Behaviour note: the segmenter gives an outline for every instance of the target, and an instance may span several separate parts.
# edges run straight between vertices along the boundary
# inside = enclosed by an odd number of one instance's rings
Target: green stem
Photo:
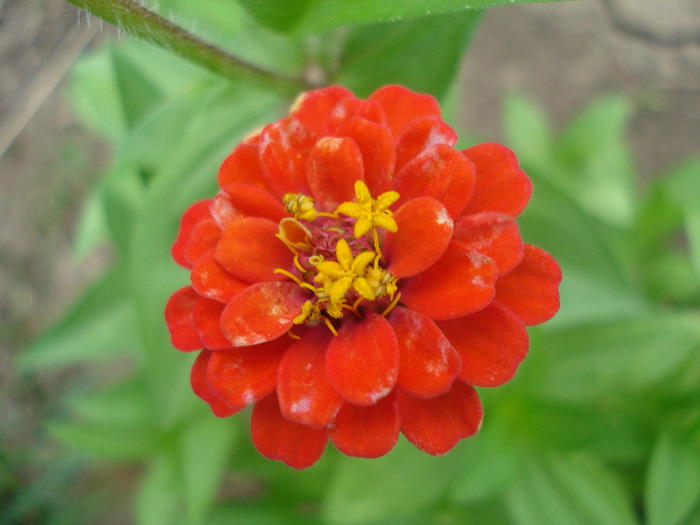
[[[269,86],[285,86],[296,89],[305,89],[310,86],[302,79],[289,77],[265,70],[227,53],[215,46],[205,42],[164,18],[130,0],[66,0],[78,7],[87,11],[135,36],[142,38],[183,57],[220,76],[233,80],[246,79]]]

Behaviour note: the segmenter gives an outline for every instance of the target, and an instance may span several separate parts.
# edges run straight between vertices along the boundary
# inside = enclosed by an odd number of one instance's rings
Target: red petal
[[[171,342],[174,347],[182,351],[191,351],[198,350],[203,348],[202,342],[194,325],[192,320],[194,306],[199,297],[192,287],[188,286],[177,291],[171,296],[166,305],[165,310],[165,317],[166,323],[171,335]]]
[[[396,165],[396,170],[399,171],[403,166],[422,152],[427,149],[438,144],[443,144],[452,147],[457,143],[458,137],[455,131],[439,118],[435,117],[423,117],[412,121],[403,128],[400,134],[396,139],[396,152],[397,156]]]
[[[172,256],[176,263],[188,269],[192,267],[185,255],[185,251],[190,242],[193,230],[201,222],[211,218],[210,210],[213,200],[207,199],[198,202],[189,207],[183,215],[177,237],[171,249]]]
[[[231,201],[230,196],[221,189],[217,194],[211,207],[211,214],[221,230],[223,231],[229,224],[244,217],[243,213],[236,209]]]
[[[325,427],[333,420],[343,402],[341,398],[331,386],[326,376],[325,367],[326,350],[333,334],[323,325],[312,330],[291,346],[284,356],[279,367],[277,379],[277,391],[281,410],[284,417],[298,423],[317,428]]]
[[[460,357],[447,339],[431,319],[424,315],[402,307],[395,307],[388,318],[397,336],[399,347],[399,371],[397,387],[413,395],[420,397],[433,397],[444,393],[449,390],[461,367]]]
[[[439,200],[444,204],[451,217],[456,218],[462,211],[472,195],[475,181],[474,168],[468,160],[452,147],[444,145],[437,145],[424,151],[399,170],[394,179],[394,189],[402,196],[397,203],[402,204],[418,196],[429,196]]]
[[[329,381],[336,391],[348,402],[359,405],[372,405],[391,391],[397,381],[399,354],[397,338],[390,324],[381,316],[372,312],[367,312],[364,319],[360,321],[349,319],[343,323],[340,329],[329,345],[326,357],[326,370]]]
[[[382,106],[378,103],[360,99],[353,97],[348,97],[338,102],[333,109],[330,115],[328,125],[328,135],[337,135],[338,130],[351,118],[359,117],[366,121],[368,121],[385,126],[387,122],[386,115]]]
[[[237,183],[251,184],[271,192],[271,188],[264,176],[260,160],[258,144],[246,142],[238,145],[229,156],[225,159],[220,168],[218,174],[218,184],[222,188],[230,184]]]
[[[505,214],[493,212],[483,212],[478,214],[462,216],[456,221],[454,230],[453,239],[463,243],[470,248],[494,260],[498,267],[499,277],[507,274],[520,263],[523,255],[523,245],[517,224],[511,216]]]
[[[232,207],[245,217],[262,217],[277,222],[290,215],[286,210],[281,200],[269,192],[255,186],[247,184],[229,184],[223,188],[224,195],[226,195]]]
[[[360,149],[364,166],[364,179],[372,196],[376,196],[392,189],[391,175],[394,171],[396,157],[394,143],[391,133],[387,127],[370,122],[362,118],[352,118],[347,121],[338,132],[338,136],[351,138]]]
[[[193,288],[201,295],[223,303],[227,302],[236,294],[246,288],[249,284],[234,277],[221,266],[215,258],[215,250],[212,249],[201,256],[192,269],[191,278]]]
[[[456,381],[449,392],[434,398],[424,399],[418,398],[399,392],[399,406],[401,418],[401,430],[408,440],[416,447],[432,455],[439,455],[444,454],[454,447],[459,440],[474,435],[480,428],[483,415],[483,408],[477,392],[469,385]]]
[[[361,152],[351,138],[325,137],[318,141],[309,155],[307,178],[313,195],[316,199],[320,209],[330,212],[335,211],[339,204],[346,201],[353,201],[355,197],[354,186],[355,181],[363,179],[364,169]]]
[[[291,342],[290,338],[285,338],[257,345],[241,348],[235,348],[213,352],[207,370],[207,378],[209,389],[231,406],[246,406],[265,397],[275,390],[277,371],[281,359]]]
[[[387,230],[381,250],[390,262],[387,271],[396,276],[402,278],[418,274],[431,266],[442,256],[448,245],[453,231],[453,222],[444,206],[438,200],[428,197],[419,197],[409,201],[400,208],[394,216],[398,229],[395,234]]]
[[[435,320],[461,317],[479,310],[490,303],[494,295],[494,285],[497,275],[497,265],[490,259],[455,241],[451,241],[442,257],[432,266],[422,273],[404,280],[401,289],[401,302],[412,309],[425,314]]]
[[[236,413],[244,407],[231,407],[210,390],[207,380],[206,374],[210,356],[212,355],[212,351],[204,350],[197,357],[193,365],[190,378],[192,389],[195,394],[209,404],[213,414],[219,417],[227,417]]]
[[[520,214],[527,204],[530,198],[532,190],[532,183],[525,173],[520,168],[515,154],[503,145],[492,143],[486,143],[466,149],[462,153],[475,165],[477,176],[474,194],[464,211],[465,215],[485,211],[492,211],[505,213],[514,217]]]
[[[222,234],[221,239],[216,249],[215,256],[218,262],[230,273],[236,278],[250,282],[284,280],[286,276],[274,273],[275,269],[281,268],[290,271],[293,267],[293,253],[275,236],[279,229],[278,224],[267,219],[252,217],[247,217],[231,223]]]
[[[230,343],[223,334],[220,327],[220,320],[221,314],[225,306],[224,304],[201,296],[194,306],[193,311],[193,323],[198,333],[205,348],[212,350],[218,350],[232,347]]]
[[[216,221],[212,219],[208,219],[201,222],[196,226],[192,232],[191,239],[185,250],[185,256],[192,267],[203,254],[216,247],[221,235],[221,230]]]
[[[307,296],[303,289],[293,282],[265,282],[251,285],[233,297],[224,310],[221,317],[221,329],[234,347],[252,345],[273,340],[284,334],[292,327],[294,319],[300,314],[303,303],[307,300]]]
[[[462,366],[459,379],[471,385],[490,387],[497,386],[511,379],[515,373],[517,367],[527,354],[529,346],[528,334],[522,321],[515,314],[494,300],[489,306],[478,312],[462,318],[437,322],[438,326],[459,354],[462,362]]]
[[[268,459],[278,460],[297,470],[312,466],[322,456],[328,440],[327,431],[323,429],[316,429],[287,420],[281,414],[277,398],[274,393],[255,404],[252,412],[251,423],[251,434],[253,443],[258,451]]]
[[[390,451],[397,442],[400,430],[400,422],[397,395],[394,391],[371,406],[359,406],[348,403],[343,404],[333,424],[329,426],[328,433],[331,441],[339,451],[346,455],[355,457],[374,458],[384,455]]]
[[[262,131],[259,146],[261,164],[266,179],[275,194],[280,197],[287,193],[309,193],[309,188],[306,181],[306,171],[308,155],[315,142],[310,132],[295,118],[287,117],[266,126]]]
[[[374,92],[368,100],[380,103],[384,108],[388,120],[389,126],[394,136],[397,136],[404,126],[411,121],[417,118],[424,117],[441,117],[440,106],[432,96],[424,94],[418,94],[402,86],[394,85],[390,85],[381,88]]]
[[[542,323],[553,317],[559,309],[560,304],[558,288],[562,278],[561,269],[553,257],[545,251],[537,247],[525,243],[523,257],[521,262],[512,272],[500,279],[496,284],[496,299],[515,312],[526,325],[534,325]]]
[[[328,126],[331,113],[337,104],[342,100],[354,96],[350,91],[340,86],[331,86],[302,93],[295,102],[291,110],[291,116],[297,119],[309,130],[318,137],[323,136],[328,134]]]

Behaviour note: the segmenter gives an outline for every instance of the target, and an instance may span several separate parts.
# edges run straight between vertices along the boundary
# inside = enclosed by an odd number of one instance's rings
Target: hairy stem
[[[289,77],[265,70],[227,53],[219,48],[202,40],[162,17],[131,0],[66,0],[76,6],[87,11],[135,36],[142,38],[185,58],[218,75],[231,80],[239,80],[243,78],[269,86],[279,86],[298,89],[309,88],[303,79]]]

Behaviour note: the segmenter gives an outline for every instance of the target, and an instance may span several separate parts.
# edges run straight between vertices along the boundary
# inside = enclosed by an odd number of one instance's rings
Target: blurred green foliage
[[[84,364],[119,368],[106,384],[67,392],[63,412],[46,423],[54,438],[110,465],[133,465],[143,470],[131,513],[138,524],[424,524],[605,524],[700,525],[700,198],[700,158],[688,160],[640,193],[624,134],[629,112],[622,96],[600,99],[583,110],[561,133],[554,134],[542,112],[523,97],[510,97],[504,113],[508,142],[535,183],[533,200],[519,221],[524,240],[546,248],[562,263],[561,312],[549,324],[531,329],[531,352],[510,384],[495,390],[481,389],[486,412],[483,430],[442,458],[428,457],[401,440],[389,455],[375,460],[348,459],[330,448],[318,464],[300,473],[260,457],[251,446],[245,413],[219,421],[191,391],[188,379],[193,357],[173,350],[162,318],[169,293],[188,282],[188,275],[171,261],[169,250],[183,210],[195,200],[215,193],[217,165],[248,131],[282,116],[291,102],[286,91],[231,84],[145,43],[132,40],[105,45],[75,65],[70,93],[79,116],[114,146],[115,158],[88,201],[75,239],[76,253],[84,255],[109,242],[117,251],[113,267],[93,285],[62,321],[24,351],[16,365],[23,374]],[[324,82],[340,82],[362,96],[391,81],[446,99],[453,89],[457,66],[480,15],[464,7],[484,7],[508,2],[443,0],[424,2],[325,1],[163,0],[158,9],[249,61],[276,72],[301,76],[318,69]],[[80,517],[61,518],[61,505],[45,522],[69,524]],[[2,515],[9,523],[22,512],[19,503]],[[72,477],[64,473],[53,477],[66,491]]]

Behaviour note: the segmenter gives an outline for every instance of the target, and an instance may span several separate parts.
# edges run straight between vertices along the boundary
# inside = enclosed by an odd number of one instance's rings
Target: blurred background
[[[87,197],[115,153],[106,139],[89,130],[73,109],[75,100],[68,96],[73,64],[108,40],[123,42],[130,38],[62,0],[0,0],[0,305],[0,509],[14,509],[0,514],[0,523],[83,523],[76,510],[84,509],[91,523],[132,523],[132,518],[123,509],[134,501],[136,484],[144,472],[140,463],[91,461],[52,438],[45,423],[63,413],[62,398],[129,373],[111,364],[83,364],[19,373],[12,361],[45,330],[59,320],[88,284],[95,281],[116,256],[108,244],[81,254],[74,235]],[[612,94],[624,101],[624,138],[631,151],[636,185],[640,192],[680,162],[700,153],[700,3],[695,0],[594,0],[500,7],[489,10],[478,27],[459,71],[461,86],[449,124],[473,137],[510,143],[506,114],[537,107],[555,134],[590,104]],[[224,489],[239,499],[254,498],[263,489],[256,480],[229,476]]]

